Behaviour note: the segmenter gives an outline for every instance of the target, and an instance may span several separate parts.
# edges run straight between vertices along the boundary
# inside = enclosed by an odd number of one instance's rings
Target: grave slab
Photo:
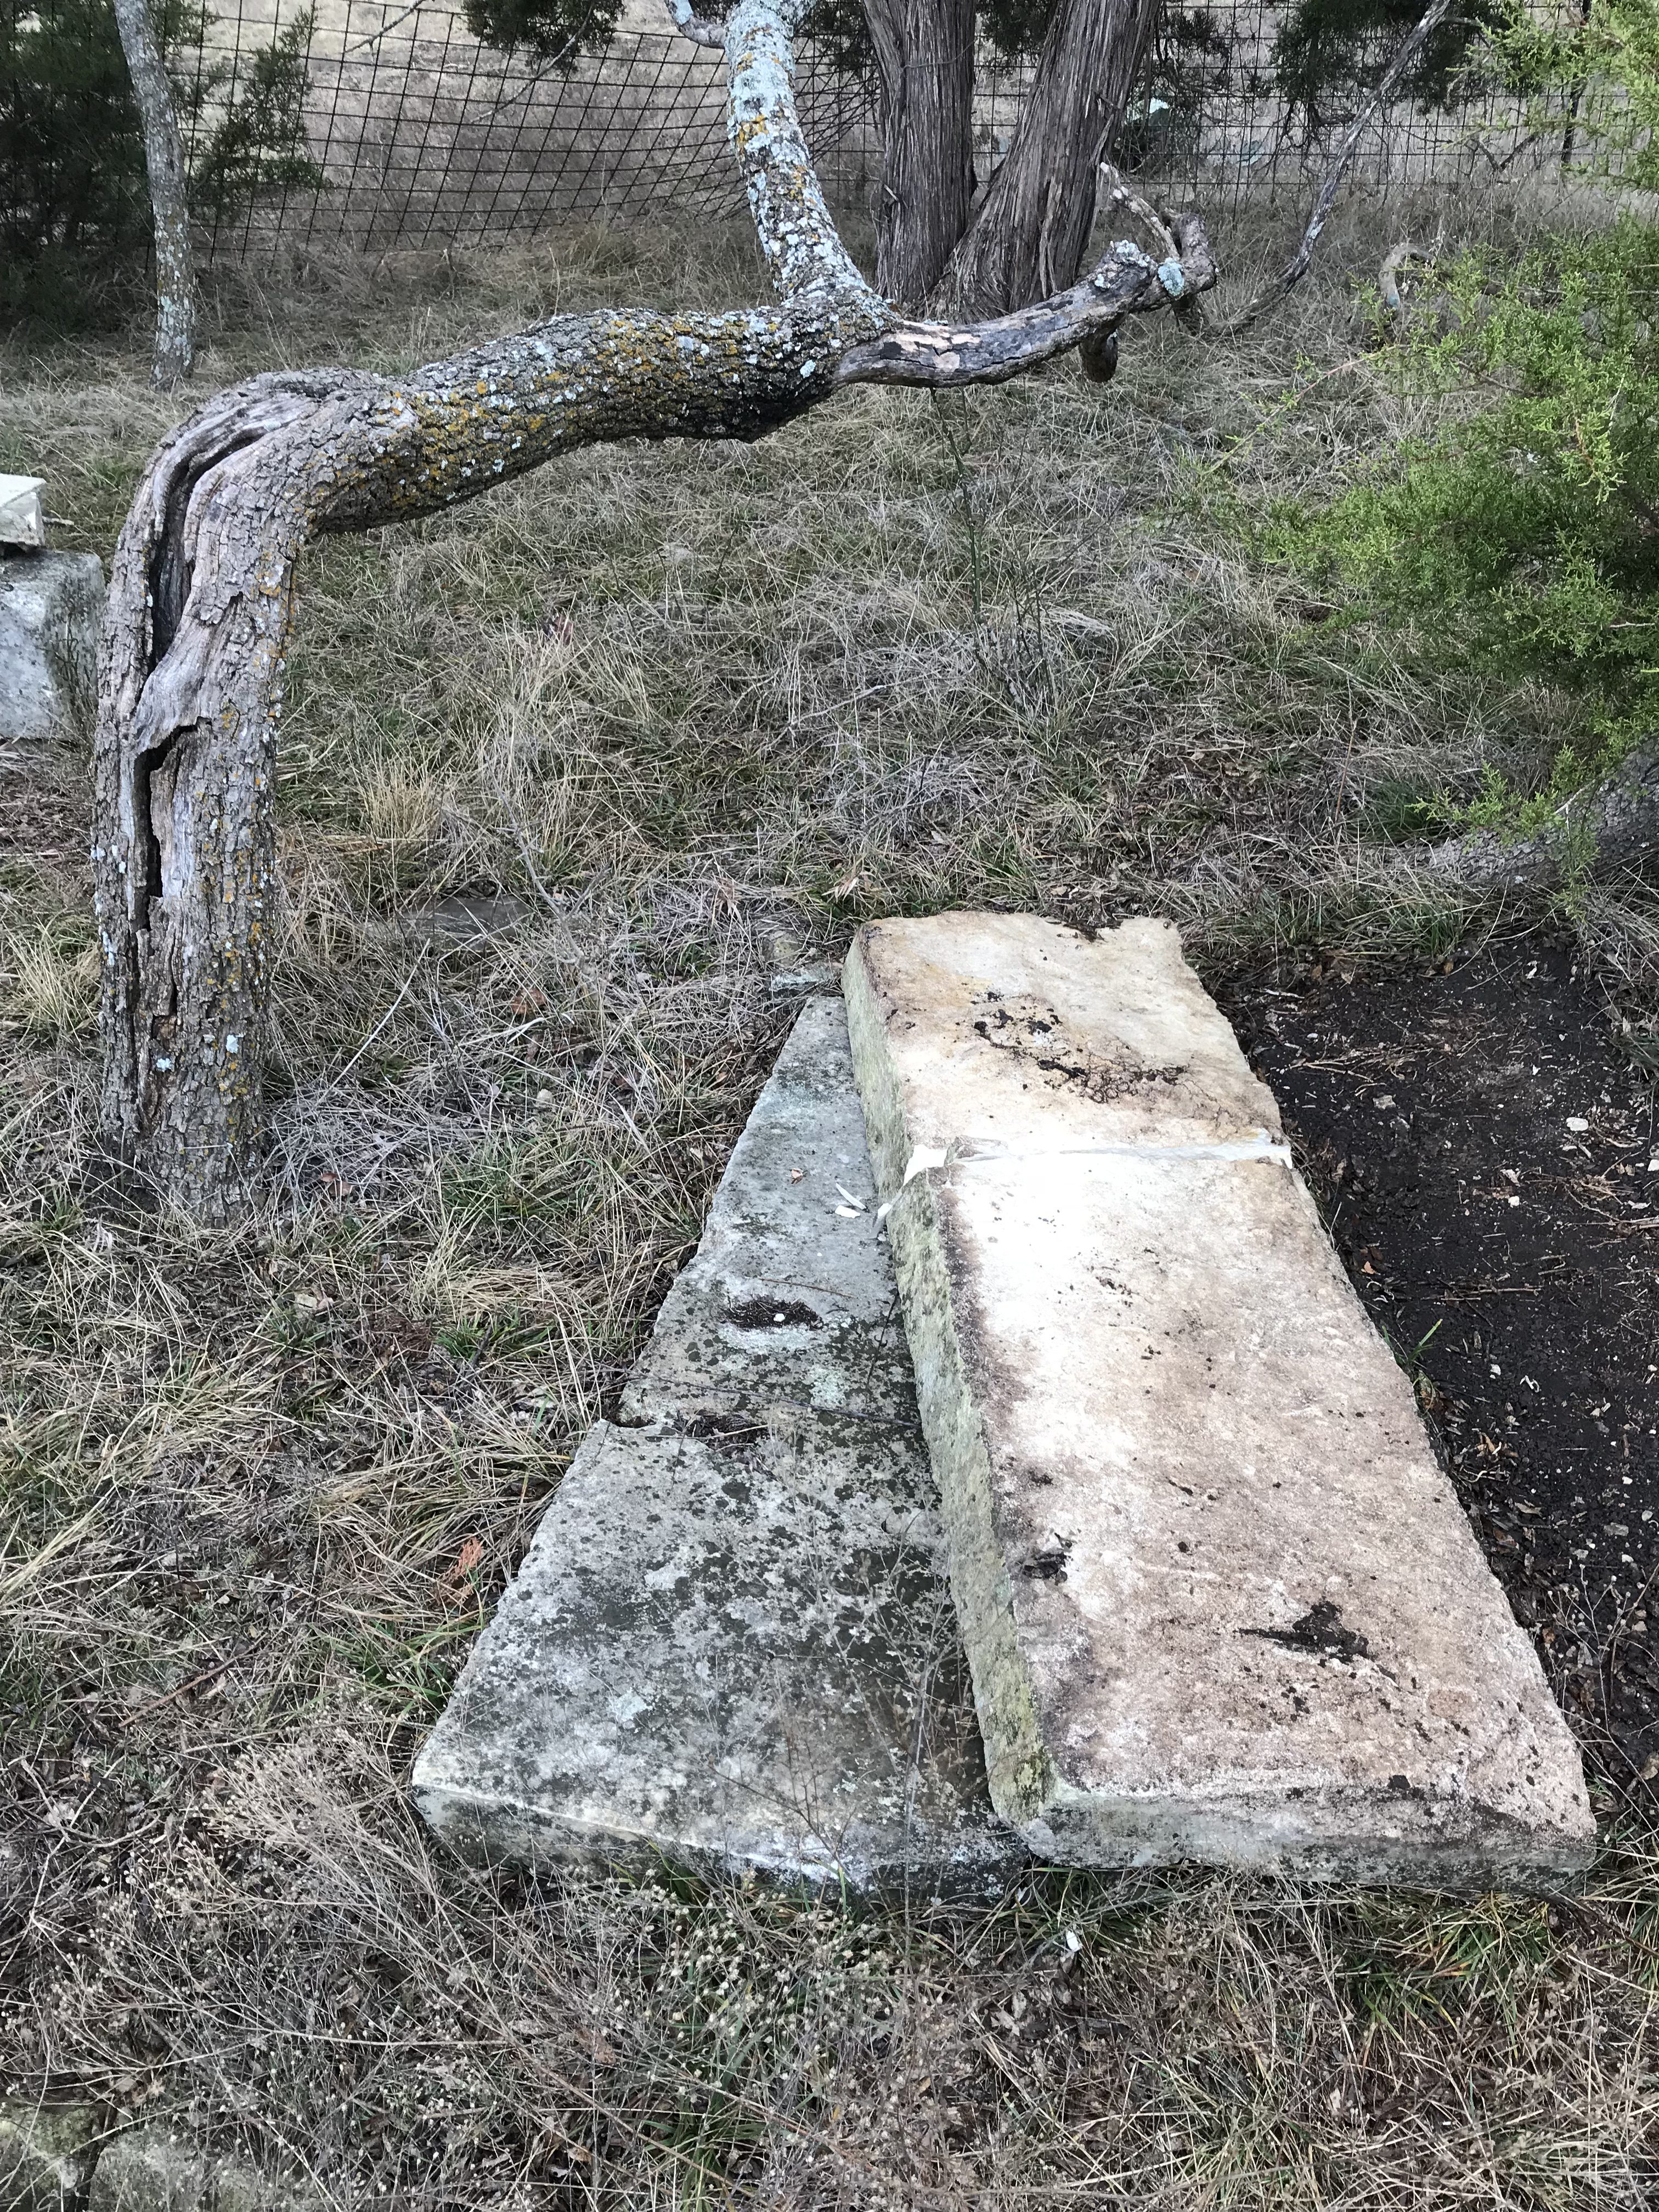
[[[990,1808],[969,1686],[946,1581],[937,1496],[921,1431],[838,1000],[817,997],[805,1005],[726,1169],[698,1252],[674,1284],[622,1400],[620,1424],[599,1424],[584,1442],[415,1769],[416,1802],[438,1832],[469,1855],[538,1863],[576,1857],[754,1868],[775,1876],[951,1894],[1000,1884],[1028,1854]]]
[[[946,1528],[951,1579],[969,1656],[994,1804],[1044,1858],[1103,1866],[1178,1860],[1277,1865],[1304,1875],[1462,1886],[1552,1881],[1587,1863],[1595,1834],[1577,1748],[1425,1434],[1411,1387],[1348,1284],[1283,1139],[1275,1107],[1164,923],[1132,921],[1096,939],[1028,916],[953,915],[870,925],[854,943],[843,977],[853,1052]]]

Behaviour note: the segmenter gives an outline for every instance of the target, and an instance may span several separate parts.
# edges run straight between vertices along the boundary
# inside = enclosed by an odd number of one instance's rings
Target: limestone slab
[[[1282,1139],[1277,1109],[1163,923],[1134,921],[1093,939],[1032,917],[962,915],[871,925],[849,952],[844,982],[854,1060],[936,1474],[994,1804],[1044,1857],[1102,1865],[1181,1859],[1279,1865],[1311,1875],[1461,1884],[1551,1879],[1585,1863],[1595,1838],[1577,1750],[1429,1443],[1409,1384],[1352,1292]]]
[[[39,743],[88,724],[95,696],[95,663],[105,588],[100,564],[95,555],[39,551],[0,554],[0,743]]]
[[[1027,1854],[990,1808],[966,1667],[946,1583],[943,1536],[873,1187],[839,1000],[809,1000],[732,1157],[698,1252],[673,1286],[622,1400],[620,1424],[599,1424],[585,1440],[415,1770],[416,1802],[438,1831],[470,1854],[526,1861],[672,1859],[874,1887],[960,1892],[999,1881]]]

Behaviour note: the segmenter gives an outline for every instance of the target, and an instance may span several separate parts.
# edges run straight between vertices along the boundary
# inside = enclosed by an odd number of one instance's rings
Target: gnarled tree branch
[[[272,789],[297,559],[312,537],[414,519],[456,504],[577,446],[623,438],[757,438],[854,382],[906,383],[934,388],[1003,380],[1079,344],[1099,349],[1124,317],[1193,296],[1215,276],[1201,225],[1185,219],[1177,262],[1120,242],[1085,282],[1023,313],[977,326],[906,322],[866,284],[835,232],[799,127],[792,92],[791,5],[742,0],[720,27],[729,77],[728,127],[777,300],[772,306],[688,316],[617,311],[561,317],[396,379],[328,368],[262,375],[220,394],[166,441],[150,461],[115,552],[101,653],[94,860],[103,958],[103,1128],[106,1145],[161,1198],[210,1221],[227,1218],[246,1196],[259,1137],[258,1051],[266,1003],[267,917],[274,854]]]

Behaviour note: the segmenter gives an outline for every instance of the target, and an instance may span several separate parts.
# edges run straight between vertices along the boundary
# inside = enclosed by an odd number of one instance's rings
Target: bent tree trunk
[[[1078,345],[1098,350],[1122,319],[1206,288],[1216,273],[1200,225],[1182,224],[1178,264],[1121,244],[1077,287],[1016,315],[971,327],[905,320],[866,284],[836,237],[800,133],[793,101],[788,6],[744,0],[720,28],[690,27],[725,45],[730,131],[777,301],[774,306],[701,315],[616,311],[561,317],[397,379],[331,368],[261,375],[217,396],[165,441],[150,460],[114,554],[100,662],[94,860],[102,955],[103,1139],[158,1199],[211,1222],[228,1218],[247,1194],[259,1139],[258,1051],[266,1001],[267,918],[274,854],[273,782],[297,559],[314,535],[366,529],[439,511],[582,444],[626,438],[757,438],[855,382],[944,387],[1003,380]]]
[[[152,374],[156,386],[170,390],[189,377],[193,362],[195,287],[182,141],[159,33],[148,0],[113,0],[118,33],[141,119],[153,220],[158,308]]]
[[[971,0],[864,0],[878,66],[884,162],[877,226],[877,286],[886,298],[919,305],[928,301],[969,220],[974,185],[972,149],[975,11]]]
[[[951,258],[941,291],[960,313],[999,314],[1072,284],[1081,267],[1095,214],[1097,172],[1109,140],[1121,125],[1133,83],[1157,16],[1160,0],[1057,0],[1013,143]]]

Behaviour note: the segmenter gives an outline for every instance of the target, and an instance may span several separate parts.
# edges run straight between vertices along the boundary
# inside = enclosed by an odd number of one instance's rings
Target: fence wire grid
[[[726,141],[721,58],[673,33],[639,28],[638,0],[602,50],[567,66],[480,44],[459,10],[435,0],[232,0],[204,17],[198,46],[175,58],[196,88],[187,125],[203,240],[208,253],[249,261],[318,242],[372,249],[523,237],[572,217],[635,221],[669,212],[722,217],[741,206],[741,191]],[[1340,132],[1361,112],[1389,51],[1385,41],[1352,48],[1342,81],[1312,101],[1294,91],[1280,64],[1287,0],[1221,0],[1192,9],[1170,4],[1164,14],[1114,158],[1155,188],[1220,215],[1285,185],[1303,191]],[[1575,118],[1528,113],[1475,49],[1434,100],[1401,100],[1372,119],[1354,162],[1353,185],[1384,193],[1520,174],[1563,160]],[[802,42],[797,92],[807,140],[832,202],[869,204],[880,182],[879,122],[872,84],[835,65],[826,47]],[[1012,139],[1030,83],[1031,64],[1009,62],[987,43],[979,57],[975,107],[975,165],[982,182]],[[213,143],[239,110],[264,115],[265,136],[229,183],[215,178]],[[270,71],[280,48],[287,96],[272,102]]]
[[[302,7],[292,0],[235,0],[212,20],[192,60],[198,81],[214,88],[196,102],[186,151],[191,165],[283,33],[295,41],[293,64],[304,83],[291,153],[315,172],[311,182],[282,175],[294,161],[272,161],[278,179],[269,188],[198,203],[210,252],[248,259],[282,243],[343,242],[367,249],[532,235],[551,222],[582,217],[629,221],[669,211],[724,216],[743,198],[726,138],[724,71],[720,56],[673,33],[620,31],[566,71],[525,50],[499,51],[477,40],[459,12],[432,0],[332,0]],[[870,91],[859,77],[838,71],[818,46],[803,43],[796,85],[804,127],[831,191],[844,196],[867,184],[878,157]]]

